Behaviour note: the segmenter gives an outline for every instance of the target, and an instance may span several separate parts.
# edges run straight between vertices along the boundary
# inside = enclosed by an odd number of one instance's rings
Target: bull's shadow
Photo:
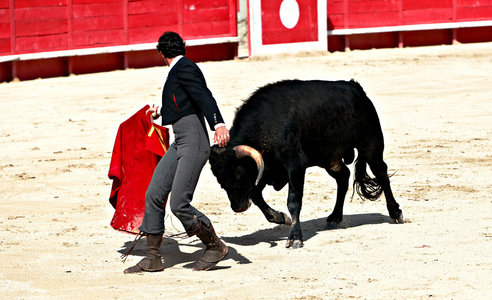
[[[326,217],[304,221],[301,224],[304,243],[319,233],[325,231],[330,231],[342,229],[352,228],[365,225],[371,225],[388,223],[393,224],[394,222],[389,216],[378,213],[371,213],[365,214],[344,215],[344,218],[341,224],[335,229],[326,229]],[[280,241],[283,248],[289,235],[291,227],[284,225],[278,225],[274,227],[266,229],[262,229],[247,235],[232,237],[222,236],[223,239],[228,245],[233,244],[244,246],[249,246],[261,243],[270,243],[271,247],[276,247]]]

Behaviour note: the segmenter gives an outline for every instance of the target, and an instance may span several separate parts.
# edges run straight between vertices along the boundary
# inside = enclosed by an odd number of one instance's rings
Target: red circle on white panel
[[[296,0],[283,0],[280,7],[279,13],[282,24],[284,26],[289,29],[290,29],[294,28],[297,24],[299,20],[300,14],[299,6]]]

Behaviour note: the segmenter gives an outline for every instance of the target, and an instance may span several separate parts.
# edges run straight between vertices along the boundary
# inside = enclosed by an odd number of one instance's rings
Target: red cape
[[[147,105],[121,124],[118,130],[113,150],[108,176],[113,182],[109,200],[111,204],[115,209],[114,215],[111,221],[111,225],[114,229],[134,234],[139,232],[138,227],[141,225],[145,209],[145,194],[152,177],[155,168],[160,159],[168,149],[169,145],[169,134],[167,128],[152,123],[150,117],[146,112],[149,106]]]

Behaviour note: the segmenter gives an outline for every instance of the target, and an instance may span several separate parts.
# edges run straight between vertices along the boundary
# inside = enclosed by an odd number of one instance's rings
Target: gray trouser
[[[170,207],[172,212],[181,222],[185,230],[189,232],[197,228],[199,220],[209,227],[210,221],[206,216],[191,205],[195,189],[202,169],[209,157],[210,144],[204,121],[194,114],[180,118],[173,126],[175,140],[171,145],[156,167],[145,197],[145,213],[140,230],[149,234],[162,234],[164,229],[165,201],[170,192]]]

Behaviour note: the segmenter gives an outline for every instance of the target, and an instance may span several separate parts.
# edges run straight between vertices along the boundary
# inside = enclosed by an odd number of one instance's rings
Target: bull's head
[[[221,148],[213,145],[209,161],[213,172],[222,188],[227,192],[233,211],[238,212],[242,212],[247,210],[251,204],[250,199],[255,187],[261,179],[264,169],[264,162],[260,153],[252,147],[243,145],[232,147]]]

